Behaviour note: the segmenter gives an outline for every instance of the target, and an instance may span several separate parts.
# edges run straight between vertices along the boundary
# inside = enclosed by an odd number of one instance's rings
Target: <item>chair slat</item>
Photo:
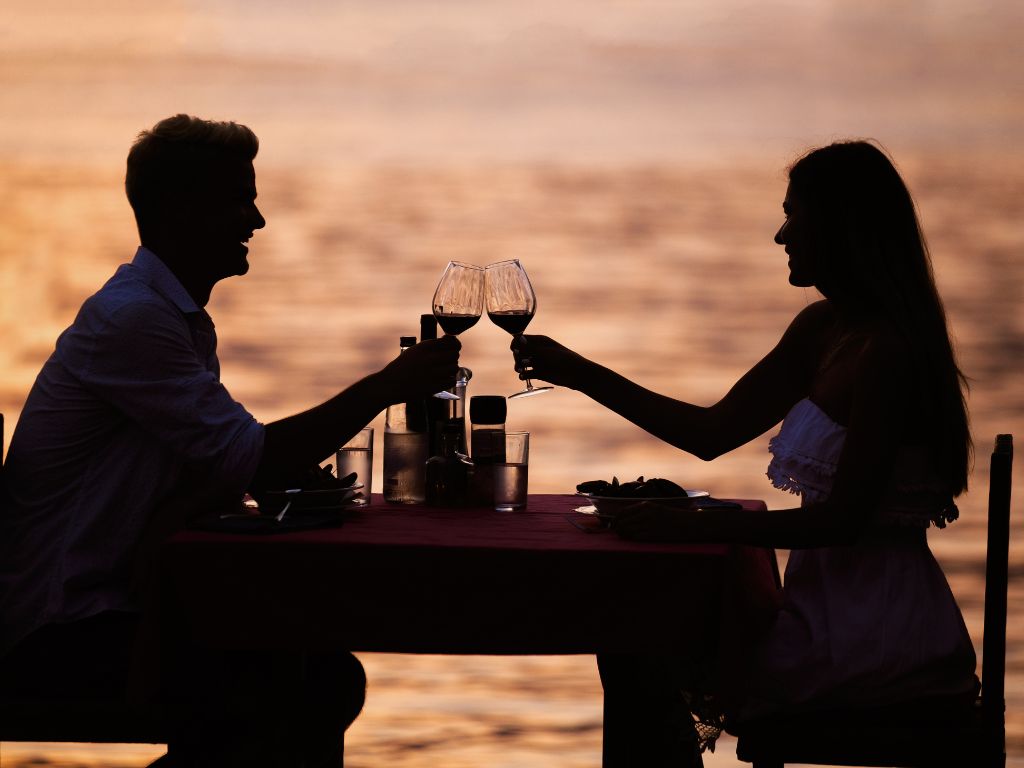
[[[998,435],[991,458],[990,475],[983,648],[982,653],[982,707],[988,745],[989,749],[1002,751],[1005,739],[1005,668],[1009,540],[1013,447],[1011,435]]]

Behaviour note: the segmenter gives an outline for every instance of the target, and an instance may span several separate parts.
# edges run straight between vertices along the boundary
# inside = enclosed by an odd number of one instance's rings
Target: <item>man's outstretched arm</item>
[[[331,399],[309,410],[266,425],[263,454],[250,487],[257,489],[295,487],[309,469],[331,454],[385,408],[394,403],[421,398],[453,385],[457,372],[460,343],[456,337],[447,336],[440,339],[423,342],[407,350],[381,370],[358,381]]]

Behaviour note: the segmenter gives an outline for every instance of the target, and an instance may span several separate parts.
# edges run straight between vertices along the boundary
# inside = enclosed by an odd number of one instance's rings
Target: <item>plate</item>
[[[594,514],[604,517],[613,517],[623,510],[648,503],[652,503],[673,508],[692,508],[698,505],[697,500],[709,497],[709,492],[702,490],[686,490],[687,496],[659,497],[628,497],[618,496],[614,497],[602,496],[577,491],[577,495],[584,498],[590,502],[593,508],[592,512],[585,507],[581,507],[574,510],[585,514]]]
[[[334,510],[363,503],[363,484],[359,483],[341,488],[279,491],[267,491],[259,497],[261,515],[277,515],[287,503],[292,502],[287,514]]]

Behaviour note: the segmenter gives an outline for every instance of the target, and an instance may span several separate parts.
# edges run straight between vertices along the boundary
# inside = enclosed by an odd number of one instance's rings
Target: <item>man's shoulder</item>
[[[104,325],[131,326],[158,318],[180,318],[181,314],[170,301],[159,292],[130,264],[121,266],[113,276],[95,293],[84,302],[79,314],[79,320],[88,319],[100,321]]]
[[[174,335],[188,336],[187,322],[175,306],[126,265],[122,265],[111,279],[83,303],[73,323],[57,340],[56,351],[61,359],[73,350],[84,352],[99,345],[138,344],[138,340],[154,333],[163,334],[170,329]]]

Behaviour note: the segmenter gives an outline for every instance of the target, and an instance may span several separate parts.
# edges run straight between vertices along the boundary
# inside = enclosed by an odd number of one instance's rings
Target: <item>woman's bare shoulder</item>
[[[820,348],[834,331],[837,319],[836,312],[828,300],[824,299],[812,303],[801,310],[790,323],[783,337],[783,341],[789,345],[796,345],[805,348],[809,347]]]
[[[819,326],[826,325],[830,326],[835,323],[837,316],[835,309],[828,299],[821,299],[809,304],[800,311],[794,319],[793,323],[811,324]]]

